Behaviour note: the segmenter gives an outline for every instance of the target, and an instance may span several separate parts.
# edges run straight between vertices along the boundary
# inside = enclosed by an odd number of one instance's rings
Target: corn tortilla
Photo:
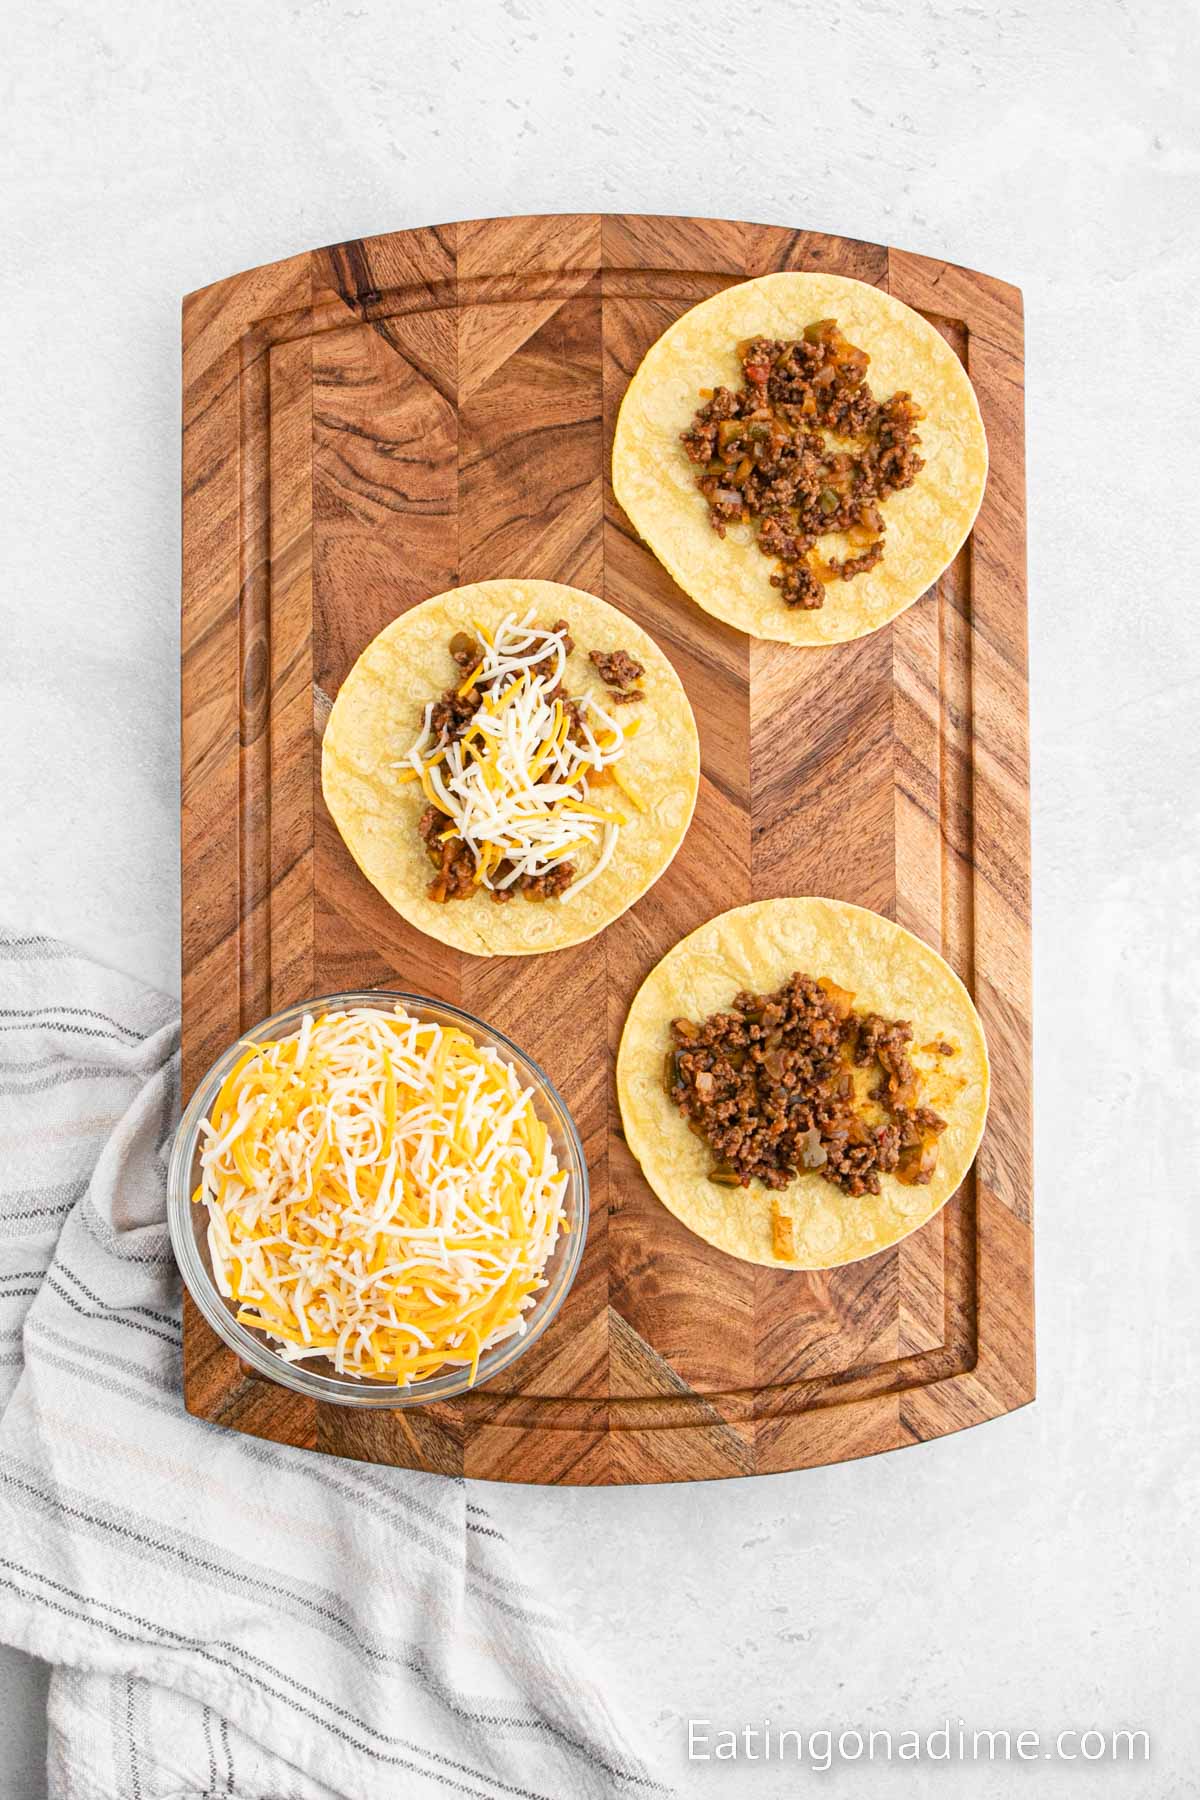
[[[745,1261],[809,1270],[833,1267],[877,1253],[910,1234],[935,1214],[959,1187],[978,1150],[988,1111],[989,1067],[982,1025],[965,987],[941,957],[919,938],[871,910],[823,898],[786,898],[756,902],[719,915],[681,941],[654,968],[636,995],[624,1028],[617,1063],[617,1088],[626,1138],[655,1194],[689,1229],[719,1249]],[[855,994],[855,1007],[914,1024],[912,1060],[927,1077],[927,1100],[947,1121],[934,1174],[928,1186],[905,1186],[892,1175],[881,1176],[881,1193],[850,1197],[815,1172],[803,1172],[776,1194],[755,1180],[746,1188],[720,1186],[707,1179],[713,1156],[667,1097],[662,1080],[670,1023],[677,1016],[699,1021],[729,1005],[737,991],[773,992],[796,970],[831,980]],[[795,1257],[783,1263],[772,1253],[772,1199],[794,1219]],[[957,1049],[944,1063],[920,1048],[944,1035]]]
[[[663,652],[639,626],[591,593],[548,581],[495,580],[458,588],[423,601],[392,622],[366,647],[339,690],[326,727],[322,750],[322,785],[327,806],[359,868],[397,912],[431,937],[478,956],[535,954],[583,942],[612,922],[656,881],[675,855],[690,823],[699,784],[699,744],[694,718],[682,684]],[[432,872],[416,828],[425,800],[417,783],[397,784],[394,765],[408,752],[420,728],[423,708],[452,682],[457,672],[448,649],[450,637],[477,621],[490,630],[511,612],[521,618],[532,609],[535,623],[549,629],[560,617],[568,621],[575,645],[564,678],[568,693],[603,698],[609,693],[588,657],[588,651],[624,648],[644,665],[643,701],[622,709],[623,718],[643,721],[618,765],[647,807],[639,814],[615,788],[605,789],[627,818],[609,866],[574,898],[494,903],[484,889],[467,899],[436,902],[426,893]],[[583,875],[599,851],[584,851],[575,861]]]
[[[752,636],[803,645],[828,644],[863,636],[890,621],[922,595],[951,562],[972,528],[984,491],[988,459],[985,432],[974,390],[960,361],[934,326],[902,302],[868,284],[829,273],[774,273],[728,288],[689,310],[652,345],[630,383],[618,417],[613,453],[613,488],[630,521],[680,587],[709,612]],[[680,437],[701,402],[699,389],[741,384],[736,345],[750,336],[797,339],[807,325],[831,316],[849,341],[870,354],[867,383],[878,399],[906,389],[923,410],[919,449],[926,462],[913,484],[881,503],[887,533],[882,561],[863,575],[827,584],[821,609],[789,608],[769,582],[778,565],[757,548],[753,524],[733,524],[723,540],[714,530]],[[843,533],[821,537],[816,548],[828,558],[853,554]]]

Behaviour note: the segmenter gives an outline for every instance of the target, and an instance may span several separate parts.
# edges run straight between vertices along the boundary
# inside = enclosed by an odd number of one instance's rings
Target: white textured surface
[[[1034,1409],[934,1446],[804,1475],[655,1491],[497,1493],[502,1521],[547,1571],[623,1700],[678,1757],[688,1711],[727,1721],[933,1726],[947,1713],[983,1726],[1147,1725],[1157,1740],[1150,1777],[1076,1763],[1028,1770],[1038,1794],[1193,1794],[1196,1762],[1197,1242],[1194,1107],[1183,1073],[1195,1061],[1199,628],[1193,543],[1200,468],[1194,419],[1200,154],[1195,9],[1170,1],[1043,0],[1038,6],[851,0],[825,5],[518,0],[444,8],[366,0],[353,4],[110,3],[23,7],[6,21],[0,116],[6,224],[0,478],[5,618],[0,707],[6,790],[0,917],[66,934],[167,987],[177,983],[178,297],[227,272],[333,239],[458,216],[589,207],[741,215],[859,235],[984,268],[1023,285],[1027,303],[1037,976],[1040,1400]],[[836,1793],[987,1796],[1017,1791],[1021,1771],[905,1766],[829,1777]],[[689,1793],[779,1796],[799,1791],[804,1773],[761,1764],[693,1770]],[[20,1769],[29,1702],[0,1719],[0,1768]]]

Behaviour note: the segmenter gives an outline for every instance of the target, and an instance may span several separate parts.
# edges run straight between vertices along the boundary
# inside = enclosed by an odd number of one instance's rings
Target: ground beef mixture
[[[927,1185],[937,1164],[938,1139],[946,1122],[921,1102],[921,1078],[910,1059],[911,1024],[854,1011],[853,996],[830,981],[797,972],[775,994],[738,993],[730,1011],[715,1013],[702,1022],[674,1019],[664,1075],[668,1096],[715,1155],[709,1178],[720,1184],[746,1186],[756,1178],[772,1189],[784,1188],[800,1170],[815,1170],[850,1196],[880,1192],[880,1176],[890,1172],[907,1185]],[[878,1076],[865,1097],[857,1097],[853,1069],[872,1065]]]
[[[834,319],[810,324],[800,340],[750,339],[738,347],[744,379],[739,391],[717,386],[681,437],[690,460],[701,468],[696,482],[707,500],[713,528],[723,537],[730,522],[755,522],[759,549],[782,565],[771,580],[787,605],[814,611],[823,605],[826,582],[851,579],[878,564],[884,553],[883,499],[911,484],[923,466],[916,427],[923,414],[905,391],[878,402],[865,383],[868,355],[844,339]],[[854,553],[842,560],[821,558],[813,549],[820,535],[846,533]],[[825,433],[845,442],[831,444]]]
[[[444,691],[434,706],[431,716],[431,728],[435,736],[445,743],[449,743],[464,735],[492,685],[489,680],[481,680],[461,694],[461,680]],[[464,671],[475,669],[483,659],[483,647],[468,632],[458,632],[451,638],[449,648],[452,659]],[[561,634],[568,657],[575,647],[566,621],[560,619],[552,626],[553,634]],[[566,700],[560,685],[555,696],[563,698],[574,723],[578,721],[577,703]],[[551,646],[542,662],[549,662],[553,659],[554,651]],[[540,662],[531,665],[535,673],[541,666]]]
[[[644,693],[637,685],[645,674],[644,666],[621,648],[611,652],[589,651],[589,657],[605,684],[615,690],[610,697],[614,704],[627,704],[644,699]]]
[[[455,834],[441,841],[446,824],[445,815],[432,805],[427,805],[419,817],[418,830],[427,853],[437,872],[428,887],[429,896],[438,902],[469,898],[476,890],[474,857],[462,839]],[[540,876],[521,875],[507,888],[492,887],[489,897],[498,904],[507,902],[520,893],[526,898],[535,900],[558,897],[571,883],[575,875],[575,864],[566,860]],[[499,879],[511,871],[511,863],[500,861],[494,874]]]
[[[436,872],[428,887],[429,896],[439,903],[468,898],[477,891],[474,857],[465,842],[455,834],[443,839],[447,817],[431,803],[422,810],[417,828],[426,853]],[[437,739],[446,745],[463,737],[493,684],[483,679],[460,694],[461,680],[445,689],[431,710],[430,727]],[[539,876],[521,875],[507,887],[493,886],[489,891],[492,902],[505,904],[519,894],[532,901],[559,897],[575,880],[576,864],[566,860]],[[613,677],[625,686],[610,697],[619,704],[643,699],[642,691],[627,687],[643,676],[643,666],[621,649],[608,653],[589,653],[606,683]],[[458,632],[450,639],[449,652],[461,671],[474,670],[483,659],[483,647],[467,632]],[[571,721],[570,735],[582,743],[582,711],[579,700],[567,694],[561,683],[553,690]],[[559,619],[551,631],[561,638],[568,657],[575,647],[567,621]],[[492,874],[496,883],[511,872],[512,864],[502,860]],[[536,672],[556,654],[551,644],[544,658],[530,666]]]

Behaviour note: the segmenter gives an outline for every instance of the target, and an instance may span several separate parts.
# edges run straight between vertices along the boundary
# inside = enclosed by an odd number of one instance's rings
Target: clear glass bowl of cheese
[[[313,1398],[351,1406],[398,1408],[449,1399],[497,1378],[540,1338],[556,1317],[578,1271],[587,1233],[589,1200],[587,1168],[578,1132],[563,1100],[544,1071],[508,1037],[457,1007],[400,991],[354,991],[325,996],[284,1009],[247,1032],[212,1065],[189,1099],[175,1138],[168,1176],[168,1215],[172,1246],[185,1283],[205,1320],[250,1370]],[[405,1015],[421,1030],[411,1035],[413,1069],[424,1055],[431,1087],[392,1087],[390,1135],[387,1097],[355,1077],[338,1075],[352,1092],[329,1111],[330,1066],[305,1045],[305,1023],[362,1010]],[[332,1124],[322,1127],[300,1078],[271,1077],[278,1092],[300,1089],[285,1141],[271,1119],[248,1121],[271,1168],[263,1177],[236,1159],[239,1143],[224,1149],[241,1067],[255,1064],[253,1047],[291,1041],[286,1058],[322,1063],[321,1089]],[[360,1370],[382,1344],[409,1343],[428,1361],[445,1347],[447,1283],[462,1300],[462,1336],[439,1366],[408,1376],[339,1370],[335,1354],[309,1354],[307,1339],[328,1339],[349,1310],[341,1356],[353,1355]],[[561,1216],[537,1286],[506,1337],[487,1343],[488,1308],[505,1304],[508,1277],[520,1292],[549,1237],[548,1193]],[[434,1051],[446,1034],[460,1033],[483,1058],[477,1074],[471,1050],[462,1044],[449,1080],[459,1083],[454,1107],[444,1096]],[[537,1203],[540,1223],[523,1268],[496,1230],[508,1207],[517,1230]],[[531,1169],[523,1199],[514,1176],[500,1190],[487,1165]],[[259,1220],[249,1181],[271,1181]],[[388,1224],[389,1197],[398,1194],[408,1224]],[[334,1044],[335,1068],[355,1068],[353,1052]],[[366,1293],[375,1325],[365,1325],[354,1295]],[[336,1282],[323,1275],[329,1244],[336,1259]],[[217,1131],[211,1117],[222,1105],[227,1130]],[[262,1114],[276,1110],[263,1089]],[[242,1112],[257,1111],[253,1091]],[[279,1212],[290,1195],[298,1210]],[[247,1282],[260,1298],[246,1301]],[[394,1144],[396,1157],[378,1155]]]

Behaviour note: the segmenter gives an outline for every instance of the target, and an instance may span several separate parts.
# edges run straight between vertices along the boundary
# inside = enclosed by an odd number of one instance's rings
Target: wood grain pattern
[[[364,1416],[306,1401],[247,1373],[187,1305],[184,1378],[190,1409],[229,1427],[339,1455],[491,1479],[600,1484],[718,1477],[813,1466],[919,1442],[1008,1411],[1033,1397],[1028,794],[1021,298],[993,278],[871,244],[778,227],[706,219],[584,215],[471,221],[353,241],[238,276],[188,297],[184,307],[183,863],[184,1085],[242,1030],[289,1001],[345,987],[403,985],[468,1006],[513,1035],[545,1065],[571,1105],[589,1155],[593,1219],[577,1285],[551,1331],[500,1381],[453,1404]],[[593,942],[545,958],[480,961],[434,943],[396,917],[355,868],[321,802],[317,750],[333,696],[362,647],[399,611],[448,585],[511,573],[572,582],[600,593],[649,629],[680,671],[699,721],[704,770],[694,825],[675,863],[645,898]],[[803,1276],[735,1263],[695,1238],[656,1202],[621,1138],[611,1063],[630,998],[659,955],[714,912],[756,897],[816,891],[878,908],[938,946],[971,987],[988,1035],[995,1073],[991,1119],[975,1169],[943,1214],[893,1250],[843,1270]],[[626,383],[647,348],[689,305],[748,275],[789,268],[834,270],[883,286],[934,321],[970,370],[989,431],[991,476],[974,536],[931,594],[873,637],[816,651],[749,641],[689,603],[627,524],[607,474],[612,431]]]

